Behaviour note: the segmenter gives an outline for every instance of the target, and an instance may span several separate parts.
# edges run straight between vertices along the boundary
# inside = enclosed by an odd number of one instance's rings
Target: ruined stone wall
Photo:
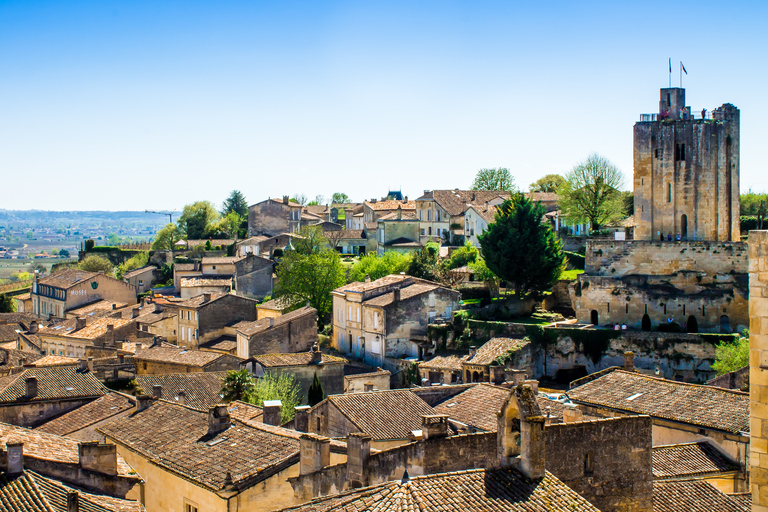
[[[33,428],[45,422],[50,419],[80,407],[94,400],[95,397],[87,397],[85,398],[80,398],[52,401],[34,401],[27,403],[23,403],[16,405],[7,405],[0,407],[0,422],[23,427]]]
[[[652,512],[652,422],[650,417],[644,416],[629,417],[550,425],[545,428],[546,444],[546,469],[601,510],[629,512]]]
[[[750,412],[751,416],[750,431],[750,463],[753,512],[768,512],[768,370],[768,316],[768,231],[751,231],[749,235],[750,309]]]

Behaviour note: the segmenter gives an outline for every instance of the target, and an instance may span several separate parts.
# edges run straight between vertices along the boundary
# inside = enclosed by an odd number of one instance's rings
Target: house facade
[[[58,318],[65,318],[67,310],[104,299],[134,305],[137,301],[135,288],[130,283],[118,280],[107,276],[102,273],[90,272],[70,268],[58,272],[50,276],[37,279],[33,284],[31,293],[32,313],[42,316],[51,315]]]

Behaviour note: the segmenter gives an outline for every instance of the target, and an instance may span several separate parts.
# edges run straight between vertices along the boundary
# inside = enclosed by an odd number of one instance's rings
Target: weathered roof
[[[497,207],[496,206],[484,204],[485,205],[472,205],[473,210],[476,211],[479,216],[489,224],[494,222],[497,211]]]
[[[408,279],[413,279],[413,277],[402,274],[392,274],[380,278],[370,282],[351,282],[336,289],[334,291],[339,293],[350,292],[362,292],[390,285]]]
[[[79,365],[79,359],[65,356],[55,355],[48,355],[27,363],[36,367],[56,366]]]
[[[365,201],[364,204],[375,211],[388,210],[395,210],[399,207],[404,210],[416,210],[416,205],[415,201],[382,200],[373,202],[369,201]]]
[[[39,368],[26,368],[21,372],[0,378],[0,404],[10,405],[12,403],[86,397],[97,397],[105,394],[106,390],[99,380],[89,371],[82,372],[76,366],[54,366]],[[30,399],[26,395],[26,378],[35,377],[38,382],[38,392],[36,397]]]
[[[434,409],[409,390],[387,390],[381,391],[332,395],[327,398],[335,407],[364,433],[369,435],[375,440],[406,439],[413,430],[420,430],[422,426],[422,415],[435,415]]]
[[[31,292],[26,292],[28,293],[19,294],[12,297],[12,298],[16,300],[23,301],[30,300],[31,298]]]
[[[460,215],[464,213],[469,205],[482,205],[499,198],[506,199],[510,197],[510,192],[500,191],[466,190],[453,189],[455,190],[436,190],[423,194],[417,201],[431,200],[432,199],[440,205],[449,215],[454,216]]]
[[[64,436],[82,429],[128,410],[134,406],[134,402],[119,394],[111,392],[95,400],[57,417],[35,428],[37,431]]]
[[[509,389],[483,383],[473,386],[433,407],[436,414],[443,414],[448,415],[450,419],[455,420],[469,426],[490,432],[495,432],[498,428],[497,414],[501,409],[504,403],[509,399],[510,393]]]
[[[227,293],[217,292],[211,292],[210,295],[210,300],[206,301],[205,298],[205,294],[201,294],[191,298],[177,304],[179,307],[192,308],[197,308],[202,306],[207,305],[228,295]]]
[[[741,501],[733,499],[704,480],[690,479],[692,480],[654,481],[653,486],[653,512],[714,512],[750,512],[751,508],[744,507]]]
[[[739,493],[727,494],[730,498],[744,508],[744,510],[751,511],[752,507],[752,492],[742,492],[744,493]]]
[[[448,355],[446,356],[436,356],[427,361],[420,362],[419,367],[429,370],[439,370],[462,371],[462,363],[469,358],[469,355],[465,355],[461,356],[457,355]]]
[[[414,477],[406,482],[394,481],[316,499],[302,505],[284,510],[303,512],[413,511],[428,512],[520,512],[537,511],[560,512],[599,512],[597,508],[549,472],[540,480],[529,480],[513,469],[473,469],[448,473]]]
[[[232,284],[232,279],[229,277],[222,278],[206,277],[182,277],[180,280],[180,288],[190,288],[202,286],[214,286],[231,288]]]
[[[161,398],[170,402],[179,403],[179,391],[183,389],[185,393],[184,405],[197,409],[207,411],[209,406],[214,405],[222,401],[221,390],[227,371],[219,372],[202,372],[167,374],[136,375],[135,379],[137,386],[141,388],[145,394],[153,395],[154,385],[160,385],[162,389]]]
[[[101,433],[118,443],[122,444],[151,460],[153,464],[171,471],[207,488],[217,491],[224,487],[226,475],[230,473],[234,483],[242,491],[272,474],[270,469],[286,467],[298,462],[299,446],[298,434],[294,437],[287,435],[290,431],[277,427],[260,427],[238,423],[223,431],[215,434],[208,434],[208,413],[160,400],[143,410],[116,420],[96,429]]]
[[[658,446],[653,448],[653,476],[657,479],[701,475],[724,472],[737,471],[739,467],[718,450],[707,442],[700,442]]]
[[[526,198],[527,198],[533,201],[546,202],[558,202],[559,198],[558,194],[549,192],[529,192],[525,193]]]
[[[358,230],[344,229],[342,230],[328,231],[324,231],[323,234],[325,237],[329,237],[328,233],[331,233],[333,237],[337,237],[341,240],[354,239],[364,239],[364,230]]]
[[[77,492],[79,509],[84,512],[141,512],[145,509],[139,502],[92,494],[68,486],[56,480],[45,477],[29,470],[14,476],[4,473],[0,473],[0,512],[68,512],[67,494],[71,492]]]
[[[228,404],[228,409],[231,417],[236,420],[246,424],[259,423],[263,423],[263,408],[252,404],[240,401],[233,401]]]
[[[125,307],[129,304],[125,303],[115,302],[106,299],[102,299],[84,306],[67,310],[67,314],[76,317],[83,317],[99,313],[111,312],[111,311]]]
[[[24,351],[16,349],[2,348],[0,351],[0,360],[2,363],[0,366],[7,367],[15,367],[22,366],[22,359],[25,359],[24,363],[29,364],[33,363],[44,357],[37,353]]]
[[[23,330],[22,326],[17,323],[12,323],[10,324],[4,324],[0,325],[0,342],[4,342],[17,341],[18,337],[17,331]]]
[[[86,318],[86,326],[80,329],[76,329],[76,318],[71,318],[63,321],[51,326],[45,327],[40,327],[38,335],[49,335],[91,340],[97,338],[106,334],[109,325],[113,325],[114,330],[129,324],[135,320],[131,318],[117,318],[110,316],[101,318],[89,317]]]
[[[312,356],[311,352],[303,352],[299,353],[266,354],[253,356],[253,360],[265,367],[305,366],[311,364],[312,360]],[[348,361],[343,358],[322,353],[322,364],[343,364]]]
[[[199,367],[203,367],[226,355],[220,353],[190,349],[184,349],[180,347],[153,346],[138,351],[133,358],[136,360],[157,361]]]
[[[444,287],[438,284],[430,284],[426,282],[418,282],[411,285],[400,288],[400,300],[401,302]],[[365,305],[384,307],[394,302],[394,291],[392,291],[363,301]]]
[[[734,433],[749,432],[749,395],[742,392],[701,385],[678,382],[621,370],[616,370],[568,391],[567,395],[574,401],[585,404],[606,407],[720,430]]]
[[[67,289],[80,283],[91,279],[100,274],[98,273],[85,271],[73,268],[68,268],[57,272],[49,276],[38,279],[39,284],[63,289]]]
[[[233,256],[229,257],[202,257],[202,265],[213,264],[234,264],[238,261],[245,258],[245,256]]]
[[[386,221],[409,220],[418,220],[415,211],[403,211],[399,213],[396,211],[382,216],[377,219],[379,221]]]
[[[24,442],[23,456],[35,459],[78,465],[79,461],[79,440],[71,438],[3,423],[0,423],[0,445],[5,445],[8,441]],[[126,463],[122,456],[118,452],[117,457],[117,472],[118,476],[138,478],[130,465]]]
[[[153,265],[146,265],[148,266],[141,267],[130,271],[122,275],[125,278],[129,278],[144,274],[144,273],[151,272],[157,270],[157,267]]]
[[[237,345],[236,336],[227,334],[226,334],[199,345],[199,348],[202,349],[223,352],[230,352],[236,349]]]
[[[247,321],[239,322],[233,326],[235,330],[247,336],[251,336],[258,333],[265,331],[271,328],[307,315],[316,315],[316,310],[310,306],[306,306],[276,317],[265,318],[255,321]],[[272,320],[272,326],[270,326],[270,320]]]
[[[500,356],[512,350],[517,350],[531,342],[523,339],[501,338],[493,338],[478,348],[474,356],[464,361],[465,364],[482,365],[488,365],[495,361]]]

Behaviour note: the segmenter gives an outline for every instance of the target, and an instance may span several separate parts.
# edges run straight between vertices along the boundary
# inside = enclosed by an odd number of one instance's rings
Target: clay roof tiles
[[[450,419],[455,420],[467,425],[489,432],[497,432],[498,425],[497,414],[510,395],[510,390],[488,384],[478,384],[448,399],[434,407],[435,413],[448,415]]]
[[[50,286],[63,289],[67,289],[87,280],[92,279],[100,273],[85,271],[73,268],[69,268],[57,272],[49,276],[38,279],[38,284]]]
[[[653,448],[653,478],[660,479],[674,477],[692,476],[733,471],[738,471],[739,467],[719,451],[707,442],[699,442],[671,445],[657,446]]]
[[[113,310],[122,308],[129,305],[125,303],[115,302],[103,299],[81,307],[67,310],[67,314],[76,317],[81,317],[93,314],[112,312]]]
[[[678,481],[654,481],[653,486],[653,512],[678,512],[682,511],[691,512],[750,512],[751,508],[743,506],[743,501],[731,498],[706,481],[693,479]]]
[[[202,372],[167,374],[137,375],[135,379],[137,386],[141,388],[145,394],[153,395],[153,386],[158,385],[162,387],[161,398],[170,402],[179,403],[179,391],[183,389],[185,393],[185,405],[192,408],[207,411],[210,406],[222,401],[221,390],[227,371],[219,372]]]
[[[466,355],[461,356],[457,355],[449,355],[447,356],[436,356],[427,361],[420,362],[419,367],[426,369],[460,371],[462,370],[462,363],[470,356]]]
[[[732,433],[749,432],[749,395],[742,392],[701,385],[678,382],[621,370],[616,370],[568,391],[567,395],[574,401],[584,404],[615,409],[715,429]]]
[[[270,318],[268,317],[255,321],[245,321],[239,322],[233,326],[234,329],[243,334],[250,336],[270,329]],[[273,318],[273,327],[291,321],[309,314],[316,315],[316,310],[311,307],[305,306],[288,313]]]
[[[312,360],[312,354],[309,352],[302,352],[299,353],[265,354],[253,356],[253,360],[263,366],[271,368],[275,367],[296,366],[300,366],[309,365]],[[326,354],[321,354],[323,364],[343,364],[347,362],[346,359]]]
[[[397,210],[399,206],[403,210],[416,210],[416,205],[415,201],[384,200],[372,202],[366,200],[364,204],[376,211],[387,210]]]
[[[153,265],[149,265],[135,269],[123,274],[123,277],[127,279],[136,276],[141,275],[145,273],[150,272],[157,270],[157,267]]]
[[[179,348],[179,347],[154,346],[148,348],[139,350],[133,358],[137,361],[142,360],[164,362],[192,366],[203,367],[211,363],[217,359],[225,356],[224,354],[213,352]]]
[[[252,404],[240,401],[233,401],[228,404],[228,409],[232,419],[239,421],[248,425],[255,423],[263,423],[263,408]]]
[[[128,410],[135,406],[128,398],[116,393],[109,393],[97,399],[51,420],[37,427],[36,431],[65,436]]]
[[[21,372],[0,378],[0,404],[8,404],[22,402],[52,400],[85,397],[97,397],[105,394],[106,390],[99,380],[90,372],[81,372],[76,366],[52,366],[54,367],[26,368]],[[30,399],[26,395],[26,378],[35,377],[38,383],[38,392],[36,397]]]
[[[453,189],[455,190],[435,190],[425,194],[416,201],[428,200],[432,199],[440,205],[449,215],[454,216],[462,215],[470,204],[475,205],[483,205],[496,199],[507,199],[511,196],[509,192],[499,191],[467,190]]]
[[[440,288],[442,287],[437,283],[430,284],[427,282],[418,282],[400,289],[400,301],[404,301]],[[363,304],[382,307],[390,304],[394,302],[394,292],[390,292],[365,300]]]
[[[493,338],[478,348],[474,356],[467,359],[464,364],[481,365],[489,365],[493,362],[500,356],[512,350],[517,350],[530,343],[528,340],[507,338]]]
[[[58,366],[79,365],[79,359],[65,356],[55,355],[47,355],[27,363],[35,367]]]

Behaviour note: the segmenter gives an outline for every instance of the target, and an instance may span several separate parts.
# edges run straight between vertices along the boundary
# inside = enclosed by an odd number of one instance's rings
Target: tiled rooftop
[[[228,277],[222,278],[204,277],[180,277],[180,288],[189,288],[201,286],[212,286],[231,287],[232,283],[232,279]]]
[[[139,350],[134,357],[135,361],[142,360],[163,362],[203,367],[224,355],[220,353],[188,349],[184,349],[180,347],[156,346]]]
[[[36,431],[65,436],[128,410],[135,406],[127,397],[111,392],[95,400],[57,417],[35,428]]]
[[[201,306],[206,305],[227,295],[226,293],[214,292],[210,294],[211,297],[209,301],[205,301],[205,294],[201,294],[186,300],[178,304],[180,308],[181,307],[187,307],[196,308]]]
[[[33,363],[44,357],[39,354],[15,349],[3,348],[0,351],[0,366],[13,367],[21,366],[20,361],[22,358],[26,359],[27,364]]]
[[[653,448],[653,476],[657,479],[676,477],[692,476],[733,471],[738,471],[739,467],[714,447],[707,442],[700,442],[671,445],[657,446]]]
[[[512,469],[474,469],[449,473],[415,477],[406,482],[395,481],[313,500],[303,505],[285,510],[300,512],[352,512],[373,511],[470,512],[600,512],[596,508],[548,471],[543,479],[531,481]]]
[[[653,512],[750,512],[752,507],[745,507],[742,500],[734,499],[722,492],[712,485],[703,480],[692,479],[679,481],[654,481],[653,486]]]
[[[300,366],[309,365],[312,360],[312,356],[311,352],[303,352],[299,353],[267,354],[253,356],[253,360],[261,364],[262,366],[271,368],[275,367],[292,366]],[[343,358],[326,354],[321,354],[323,364],[329,364],[334,363],[339,364],[343,364],[348,361]]]
[[[79,365],[79,359],[65,356],[55,355],[47,355],[33,361],[27,363],[36,367],[59,366],[75,365]]]
[[[468,204],[481,205],[500,198],[507,199],[511,196],[508,192],[473,190],[463,190],[455,189],[453,190],[436,190],[426,193],[421,197],[417,199],[417,201],[433,199],[450,215],[455,216],[463,214],[466,210]]]
[[[362,292],[390,285],[408,279],[414,279],[410,276],[393,274],[391,275],[385,276],[370,282],[352,282],[333,290],[340,293],[349,292]]]
[[[246,256],[233,256],[229,257],[202,257],[202,265],[228,264],[233,265],[238,261],[244,258]]]
[[[509,399],[510,390],[484,383],[475,385],[439,404],[434,407],[435,414],[443,414],[448,415],[450,419],[455,420],[469,426],[490,432],[496,432],[498,427],[497,414],[501,409],[505,401]]]
[[[477,349],[476,353],[473,357],[469,358],[465,361],[466,364],[483,365],[488,365],[495,361],[500,356],[510,351],[519,349],[529,343],[529,340],[506,338],[493,338]]]
[[[449,355],[447,356],[436,356],[427,361],[420,362],[419,366],[424,369],[460,371],[462,370],[462,363],[470,356],[466,355],[461,356],[457,355]]]
[[[434,283],[430,285],[428,282],[422,281],[400,289],[400,300],[401,302],[412,298],[441,288],[439,284]],[[364,301],[364,304],[374,306],[378,306],[383,307],[394,302],[394,292],[388,292]]]
[[[21,372],[0,378],[0,404],[8,404],[20,402],[51,400],[84,397],[98,397],[106,393],[106,389],[93,374],[87,371],[82,373],[76,366],[53,366],[55,367],[28,368]],[[26,397],[26,378],[35,377],[38,382],[38,393],[36,397],[31,399]]]
[[[20,324],[16,323],[12,323],[8,324],[4,324],[0,325],[0,342],[9,342],[18,340],[18,335],[17,330],[24,330]]]
[[[734,433],[749,431],[749,395],[742,392],[701,385],[683,383],[621,370],[616,370],[570,390],[567,394],[572,400],[585,404],[616,409]]]
[[[57,272],[47,277],[44,277],[38,280],[39,284],[63,289],[67,289],[83,281],[89,280],[99,274],[96,272],[89,272],[73,268],[69,268]]]
[[[219,372],[200,372],[171,374],[137,375],[135,378],[137,386],[146,394],[153,395],[153,385],[162,385],[162,393],[161,398],[170,402],[179,403],[179,390],[184,390],[186,406],[201,410],[207,411],[209,406],[214,405],[222,400],[220,393],[227,371]]]
[[[275,298],[257,305],[257,309],[268,309],[272,310],[283,311],[290,308],[291,304],[282,298]]]
[[[252,404],[240,401],[233,401],[228,404],[228,409],[232,418],[233,419],[249,425],[256,423],[263,423],[263,408]]]
[[[389,210],[397,210],[399,206],[403,210],[415,210],[416,206],[415,201],[384,200],[373,202],[369,201],[365,201],[365,205],[376,211]]]
[[[47,335],[76,338],[81,339],[93,339],[106,334],[108,325],[112,325],[115,330],[133,322],[134,320],[130,318],[114,318],[110,316],[100,318],[90,317],[86,317],[86,326],[80,329],[76,329],[76,319],[72,318],[47,327],[40,327],[39,332],[40,335]]]
[[[143,267],[135,269],[123,274],[123,277],[126,279],[144,274],[144,273],[151,272],[158,268],[152,265],[148,265]]]
[[[128,304],[119,302],[115,302],[103,299],[84,306],[67,310],[66,314],[75,317],[83,317],[95,314],[97,315],[111,313],[113,310],[122,308],[128,306]]]
[[[270,327],[270,318],[263,318],[256,321],[245,321],[235,324],[233,328],[244,335],[249,336],[268,330]],[[309,314],[313,315],[316,314],[316,309],[305,306],[288,313],[273,318],[273,326],[277,326],[287,322],[304,316]]]
[[[434,409],[420,398],[408,390],[390,390],[384,391],[330,395],[327,399],[362,432],[369,435],[375,440],[406,439],[411,432],[422,428],[422,415],[435,415]]]

